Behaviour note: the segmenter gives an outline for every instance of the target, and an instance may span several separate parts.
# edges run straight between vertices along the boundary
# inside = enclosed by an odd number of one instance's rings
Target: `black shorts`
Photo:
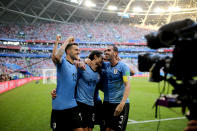
[[[95,123],[93,124],[98,125],[104,124],[103,123],[104,118],[103,114],[104,110],[103,111],[103,106],[102,101],[95,101],[94,103],[95,117]]]
[[[75,107],[73,108],[62,110],[52,110],[51,117],[51,124],[50,124],[52,129],[54,130],[52,131],[73,131],[73,129],[78,128],[82,128],[82,120],[80,116],[80,114],[78,108],[79,107]]]
[[[114,116],[114,114],[116,107],[120,104],[113,104],[108,102],[104,102],[103,105],[104,110],[105,108],[105,124],[106,128],[108,128],[112,129],[116,131],[125,131],[126,129],[127,124],[128,120],[129,110],[129,105],[130,107],[129,103],[126,103],[124,107],[122,112],[121,112],[119,116]]]
[[[80,114],[81,112],[82,120],[82,127],[84,128],[88,127],[89,128],[94,128],[95,117],[94,106],[92,106],[79,102],[77,102],[79,110]]]

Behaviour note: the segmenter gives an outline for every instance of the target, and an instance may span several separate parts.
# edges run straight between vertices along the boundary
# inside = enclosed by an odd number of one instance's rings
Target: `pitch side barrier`
[[[8,81],[2,82],[0,82],[0,94],[1,94],[8,91],[21,86],[30,82],[34,80],[39,80],[44,78],[42,77],[30,77],[28,78],[21,79]]]
[[[2,82],[0,82],[0,94],[1,94],[8,91],[21,86],[30,82],[34,80],[39,80],[44,78],[42,77],[29,77],[31,78],[26,78],[22,79],[14,80]],[[137,74],[133,76],[131,77],[149,77],[149,75],[147,74]]]

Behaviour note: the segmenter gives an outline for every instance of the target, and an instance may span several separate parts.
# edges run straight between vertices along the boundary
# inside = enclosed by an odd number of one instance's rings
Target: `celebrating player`
[[[130,90],[130,83],[128,79],[130,75],[130,70],[127,65],[117,60],[118,54],[118,48],[115,46],[109,46],[105,51],[105,58],[110,62],[105,62],[102,67],[101,78],[102,84],[103,82],[104,97],[104,101],[103,106],[105,110],[104,114],[105,118],[105,122],[106,124],[105,126],[107,131],[114,131],[112,130],[119,131],[124,131],[126,128],[127,123],[128,119],[129,109],[129,102],[128,98]]]
[[[52,59],[55,64],[56,64],[57,70],[57,85],[56,94],[57,94],[56,98],[52,100],[52,107],[51,122],[51,126],[53,130],[54,131],[60,131],[64,130],[69,131],[75,130],[73,131],[83,131],[83,128],[81,128],[81,124],[80,113],[78,112],[77,103],[75,97],[75,88],[77,81],[77,70],[74,64],[74,60],[78,59],[79,57],[79,53],[80,53],[78,45],[76,43],[72,43],[74,42],[74,38],[73,37],[69,37],[60,48],[57,52],[57,45],[60,39],[58,36],[57,36],[55,45],[53,51]],[[66,53],[66,58],[62,57],[64,53],[65,51]]]

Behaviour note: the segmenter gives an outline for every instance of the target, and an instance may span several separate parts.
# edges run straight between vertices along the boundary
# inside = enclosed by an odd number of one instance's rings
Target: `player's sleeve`
[[[122,70],[123,82],[128,82],[130,78],[130,71],[129,67],[125,64],[122,65]]]
[[[57,67],[61,67],[61,65],[65,62],[65,58],[62,56],[60,60],[56,65]]]

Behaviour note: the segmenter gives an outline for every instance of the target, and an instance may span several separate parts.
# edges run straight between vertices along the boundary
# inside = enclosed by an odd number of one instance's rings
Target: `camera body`
[[[166,48],[170,47],[174,48],[173,50],[172,57],[166,56],[165,57],[157,55],[152,55],[148,53],[144,54],[138,56],[138,67],[139,71],[146,72],[150,72],[150,81],[155,82],[159,82],[164,80],[170,83],[174,87],[172,94],[178,97],[172,101],[171,102],[172,98],[168,96],[162,96],[158,98],[155,104],[164,106],[169,107],[173,107],[182,106],[184,112],[186,107],[188,107],[191,115],[188,115],[188,119],[193,119],[197,120],[197,80],[195,80],[197,73],[197,62],[195,62],[195,58],[197,55],[197,24],[193,21],[189,19],[185,19],[185,20],[174,22],[163,26],[156,32],[146,35],[145,37],[147,40],[147,46],[153,49]],[[164,76],[160,76],[160,70],[163,70]],[[169,73],[171,76],[169,79],[167,76]],[[182,81],[180,82],[177,81]]]

